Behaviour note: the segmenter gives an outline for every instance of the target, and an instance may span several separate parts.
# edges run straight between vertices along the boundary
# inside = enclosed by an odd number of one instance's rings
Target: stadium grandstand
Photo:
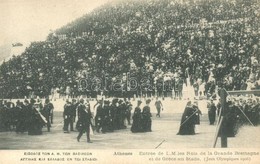
[[[180,1],[174,0],[153,0],[133,1],[132,0],[107,4],[96,9],[92,12],[50,33],[45,41],[31,43],[29,47],[20,55],[3,62],[0,67],[0,98],[21,98],[33,96],[44,98],[56,92],[60,95],[68,95],[72,97],[83,95],[94,97],[101,94],[110,97],[155,96],[169,96],[182,99],[185,88],[189,88],[197,96],[211,97],[218,86],[224,86],[228,90],[247,90],[260,89],[259,83],[260,35],[260,5],[258,0],[184,0]]]

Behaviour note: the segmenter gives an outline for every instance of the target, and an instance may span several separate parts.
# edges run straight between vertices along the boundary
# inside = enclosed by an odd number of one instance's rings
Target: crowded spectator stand
[[[6,98],[47,97],[56,90],[61,97],[77,97],[83,95],[94,98],[102,93],[109,97],[147,97],[156,96],[180,99],[186,98],[185,93],[192,91],[196,98],[203,97],[209,98],[214,95],[217,87],[223,84],[227,90],[246,90],[259,89],[259,11],[259,3],[255,0],[249,2],[240,0],[231,1],[219,0],[205,0],[185,1],[165,0],[161,1],[155,0],[153,1],[133,1],[113,3],[103,6],[65,26],[49,34],[45,41],[34,42],[19,56],[14,56],[9,60],[3,62],[0,69],[1,97]],[[80,86],[83,78],[88,86]],[[119,87],[115,90],[115,82]],[[136,79],[129,82],[131,78]]]

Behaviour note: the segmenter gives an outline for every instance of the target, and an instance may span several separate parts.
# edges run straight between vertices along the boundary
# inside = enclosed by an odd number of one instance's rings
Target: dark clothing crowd
[[[235,98],[227,98],[227,102],[224,106],[224,111],[222,110],[222,106],[220,100],[216,106],[212,98],[207,104],[208,114],[209,125],[221,124],[222,130],[218,133],[220,136],[222,131],[228,137],[233,137],[237,134],[240,127],[244,125],[257,126],[260,124],[260,102],[258,97],[250,97],[240,96]],[[189,101],[186,106],[181,119],[181,122],[178,134],[181,135],[195,135],[195,125],[200,125],[200,116],[202,114],[198,107],[197,103],[193,104]],[[220,124],[221,116],[224,116],[222,121]]]
[[[64,107],[63,117],[64,119],[64,125],[63,127],[64,133],[68,133],[70,127],[70,131],[74,131],[73,123],[76,122],[75,128],[80,132],[78,138],[78,142],[84,132],[86,132],[87,136],[87,141],[90,142],[89,133],[90,135],[90,129],[98,133],[105,133],[112,132],[115,130],[126,129],[127,125],[131,125],[131,117],[132,105],[129,101],[115,98],[111,101],[102,99],[103,100],[98,100],[93,109],[93,114],[91,111],[89,102],[84,103],[84,100],[82,99],[77,102],[74,98],[71,103],[68,99]],[[77,116],[77,121],[76,119]]]
[[[260,124],[260,103],[259,98],[255,98],[245,97],[241,96],[243,97],[234,98],[230,98],[227,102],[227,107],[226,105],[227,110],[226,119],[225,117],[224,124],[226,125],[226,129],[225,129],[227,134],[232,137],[236,135],[240,127],[244,125],[257,126]],[[222,110],[220,108],[221,104],[220,103],[216,106],[218,106],[218,111]]]
[[[133,119],[133,123],[131,129],[131,130],[133,133],[140,132],[152,132],[152,119],[151,121],[152,114],[151,114],[149,105],[150,103],[150,99],[146,100],[146,104],[143,108],[143,110],[141,110],[140,106],[142,102],[139,99],[137,107],[135,108],[134,113],[132,119]]]
[[[51,102],[47,99],[45,101],[44,105],[38,100],[31,99],[30,102],[26,99],[25,98],[24,103],[18,100],[15,105],[13,102],[9,101],[1,101],[0,106],[0,131],[14,131],[18,133],[23,133],[28,132],[28,135],[38,135],[42,134],[42,129],[43,127],[47,127],[47,129],[50,133],[51,121],[49,120],[53,120],[53,115],[52,115],[54,108]]]
[[[95,106],[95,116],[94,120],[95,120],[96,131],[99,132],[101,131],[103,133],[109,132],[113,132],[115,130],[126,129],[128,124],[129,126],[131,123],[131,116],[132,104],[128,101],[120,99],[113,99],[112,102],[106,100],[103,102],[99,101]]]

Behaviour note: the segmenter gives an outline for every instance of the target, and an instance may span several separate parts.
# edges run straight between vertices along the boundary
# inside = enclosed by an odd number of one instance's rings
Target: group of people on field
[[[107,99],[103,99],[97,100],[96,104],[93,107],[93,113],[91,110],[91,106],[89,100],[79,99],[80,100],[73,99],[71,100],[67,99],[64,106],[63,117],[63,129],[64,133],[77,130],[79,133],[77,138],[78,142],[85,132],[87,137],[87,142],[91,142],[90,137],[90,133],[91,129],[98,133],[102,132],[103,133],[111,132],[122,129],[127,129],[127,125],[131,126],[130,129],[132,133],[145,132],[152,132],[152,125],[151,100],[149,99],[145,100],[145,104],[143,106],[141,100],[137,100],[137,105],[134,109],[130,101],[123,99],[115,98],[110,101]],[[1,131],[14,131],[23,133],[28,132],[29,135],[38,135],[42,134],[42,128],[45,126],[49,132],[53,121],[53,113],[54,107],[48,98],[42,105],[41,100],[36,100],[32,99],[29,101],[26,99],[22,102],[18,100],[15,105],[12,101],[0,101],[0,127]],[[223,122],[223,126],[228,137],[233,137],[237,134],[239,127],[246,124],[250,124],[256,127],[260,122],[260,103],[259,98],[246,97],[240,96],[235,98],[231,97],[227,98],[227,102],[225,108],[226,113]],[[198,105],[197,99],[195,102],[188,101],[182,115],[178,135],[192,135],[197,134],[196,125],[200,125],[200,120],[202,113]],[[220,101],[216,102],[211,98],[207,104],[209,125],[214,125],[219,123],[219,119],[222,115],[222,106]],[[157,97],[154,104],[157,111],[156,117],[161,117],[161,112],[163,109],[163,104]]]
[[[37,135],[42,134],[42,129],[45,125],[50,133],[50,129],[52,122],[53,124],[53,113],[54,107],[52,103],[51,103],[49,99],[46,99],[44,104],[41,103],[41,100],[37,99],[37,100],[33,99],[29,100],[25,99],[23,102],[19,100],[17,100],[16,104],[11,101],[0,101],[0,131],[16,131],[17,133],[21,133],[28,132],[29,135]]]
[[[224,112],[222,109],[223,107],[220,100],[216,104],[212,98],[207,104],[208,114],[209,125],[214,125],[220,123],[220,117],[224,115],[222,125],[224,129],[225,134],[229,137],[234,137],[238,132],[239,128],[243,125],[250,125],[255,126],[259,125],[260,121],[260,103],[259,98],[254,98],[241,96],[234,98],[227,98],[226,103],[224,106],[225,110],[225,114],[222,113]],[[188,101],[182,116],[181,122],[178,134],[181,135],[192,135],[196,134],[196,125],[200,125],[200,116],[202,113],[198,107],[198,103],[196,100],[192,105],[192,101]]]

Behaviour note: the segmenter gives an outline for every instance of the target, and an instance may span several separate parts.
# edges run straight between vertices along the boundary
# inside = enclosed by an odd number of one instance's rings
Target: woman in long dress
[[[143,131],[142,122],[142,114],[140,106],[142,102],[142,101],[139,100],[137,103],[137,108],[136,106],[132,119],[133,117],[133,123],[131,129],[132,132],[134,133],[138,132],[142,132]]]
[[[152,115],[150,111],[150,105],[149,107],[151,100],[149,99],[147,100],[146,101],[146,106],[143,107],[143,111],[142,113],[143,117],[142,122],[144,132],[152,132],[151,128],[152,124],[152,120],[151,119]]]
[[[180,126],[179,131],[177,134],[178,135],[194,135],[195,133],[195,118],[196,120],[195,113],[196,113],[192,105],[191,101],[189,101],[186,106],[183,114],[182,117]]]

